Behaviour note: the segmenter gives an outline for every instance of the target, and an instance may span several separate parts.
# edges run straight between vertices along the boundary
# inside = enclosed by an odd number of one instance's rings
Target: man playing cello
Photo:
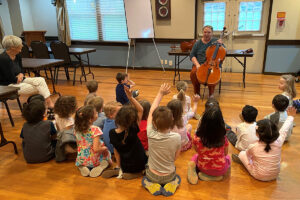
[[[206,49],[210,46],[215,42],[217,41],[217,42],[222,44],[222,40],[220,38],[219,40],[216,38],[212,38],[213,32],[213,27],[208,25],[207,25],[203,27],[203,36],[200,40],[195,43],[190,54],[190,58],[194,65],[190,73],[191,82],[192,82],[194,90],[194,93],[200,95],[200,84],[197,78],[196,72],[200,67],[206,60]],[[208,86],[209,90],[209,97],[213,97],[215,86],[216,85],[210,85],[212,86]]]

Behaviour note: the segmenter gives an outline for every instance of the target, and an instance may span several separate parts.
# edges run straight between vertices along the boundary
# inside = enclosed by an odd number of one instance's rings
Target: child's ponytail
[[[185,93],[183,89],[181,89],[177,96],[178,101],[179,100],[184,104],[186,100],[185,95]]]
[[[271,150],[270,144],[268,143],[266,143],[266,146],[264,150],[267,152],[269,152],[269,150]]]
[[[279,134],[277,126],[274,122],[268,119],[264,119],[257,122],[258,129],[257,127],[257,132],[259,136],[259,141],[266,143],[265,151],[268,152],[272,149],[271,148],[270,144],[277,140],[277,139],[279,136]]]

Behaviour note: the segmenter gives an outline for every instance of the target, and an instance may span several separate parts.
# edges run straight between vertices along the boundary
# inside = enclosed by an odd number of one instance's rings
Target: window
[[[253,1],[251,2],[240,2],[239,13],[239,18],[238,31],[260,31],[261,26],[262,10],[262,1]]]
[[[213,27],[214,31],[222,31],[225,23],[225,19],[226,3],[224,2],[219,2],[215,3],[204,3],[204,26],[209,25],[210,25]]]
[[[67,4],[67,8],[69,17],[69,22],[71,37],[72,40],[99,41],[122,41],[127,42],[128,40],[126,20],[125,15],[124,4],[123,0],[66,0]]]

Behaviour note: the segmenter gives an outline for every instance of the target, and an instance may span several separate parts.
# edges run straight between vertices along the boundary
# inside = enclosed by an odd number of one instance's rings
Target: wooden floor
[[[24,122],[16,102],[10,100],[9,105],[16,123],[16,127],[11,127],[3,104],[0,105],[0,119],[7,139],[16,141],[19,152],[18,156],[14,154],[12,146],[8,145],[0,149],[0,199],[103,199],[128,199],[126,200],[166,199],[162,196],[154,197],[141,187],[141,179],[127,181],[114,178],[110,179],[82,177],[73,162],[57,163],[53,160],[47,163],[35,164],[27,164],[24,160],[21,146],[20,131]],[[182,182],[175,195],[167,199],[286,199],[300,199],[300,113],[295,118],[296,126],[288,143],[284,144],[282,154],[281,172],[277,180],[270,182],[260,182],[251,177],[243,167],[235,163],[231,165],[231,177],[221,182],[209,182],[199,181],[198,185],[190,185],[187,181],[187,163],[195,151],[190,150],[181,154],[176,163],[177,173],[182,177]],[[246,74],[246,88],[242,88],[242,73],[223,73],[221,95],[216,91],[215,95],[220,103],[226,123],[234,127],[241,122],[238,117],[244,104],[254,105],[259,111],[257,119],[261,119],[272,111],[271,103],[273,96],[279,93],[278,86],[279,77],[256,74]],[[139,99],[146,99],[152,102],[161,84],[165,82],[172,84],[173,78],[173,72],[167,72],[147,70],[129,70],[131,79],[135,81],[140,92]],[[122,69],[97,68],[93,70],[95,74],[95,78],[99,83],[98,95],[104,98],[105,102],[115,100],[115,74]],[[71,82],[60,80],[57,86],[57,91],[64,95],[75,95],[81,107],[87,92],[85,84],[81,85],[77,82],[75,88]],[[172,92],[163,100],[162,105],[166,104],[176,92],[176,88],[172,86]],[[189,80],[189,72],[181,72],[181,80]],[[198,113],[202,113],[205,105],[202,101],[198,107]],[[228,153],[238,153],[231,145]],[[190,82],[188,94],[192,96],[192,86]],[[189,120],[195,129],[197,120]],[[296,84],[299,93],[300,91],[300,84]],[[26,98],[22,97],[20,101],[24,102]],[[65,77],[61,74],[60,79]],[[57,96],[53,96],[54,101]]]

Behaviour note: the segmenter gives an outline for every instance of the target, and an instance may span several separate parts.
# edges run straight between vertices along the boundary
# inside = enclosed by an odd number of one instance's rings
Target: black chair
[[[54,41],[50,43],[50,47],[54,56],[55,59],[63,59],[64,61],[64,66],[67,78],[69,81],[69,76],[68,78],[69,72],[69,67],[74,68],[73,73],[73,85],[75,85],[76,70],[79,66],[80,68],[80,63],[77,61],[71,61],[69,50],[68,46],[64,43],[60,41]],[[55,74],[56,81],[57,83],[59,67],[58,67],[54,70],[56,70],[56,76]]]
[[[48,47],[43,42],[39,41],[32,41],[31,44],[31,48],[33,53],[33,57],[35,58],[46,59],[50,59],[50,56],[48,52]],[[45,75],[48,80],[48,75],[46,69],[43,71],[45,71]],[[39,72],[37,72],[38,74],[39,76]],[[50,73],[52,73],[51,70]]]
[[[10,111],[9,107],[7,103],[8,100],[14,100],[16,99],[21,112],[22,112],[22,107],[20,102],[19,97],[18,91],[19,89],[15,87],[5,86],[0,86],[0,102],[4,103],[5,106],[12,126],[14,126],[14,122],[12,117]]]
[[[15,143],[16,142],[11,141],[7,141],[4,135],[2,128],[1,121],[0,123],[0,136],[1,140],[0,143],[0,147],[4,146],[10,143],[13,144],[14,150],[16,155],[17,153],[18,155],[17,147]]]
[[[23,46],[21,52],[22,53],[20,53],[22,58],[30,58],[31,57],[30,54],[29,49],[26,43],[23,42]]]

